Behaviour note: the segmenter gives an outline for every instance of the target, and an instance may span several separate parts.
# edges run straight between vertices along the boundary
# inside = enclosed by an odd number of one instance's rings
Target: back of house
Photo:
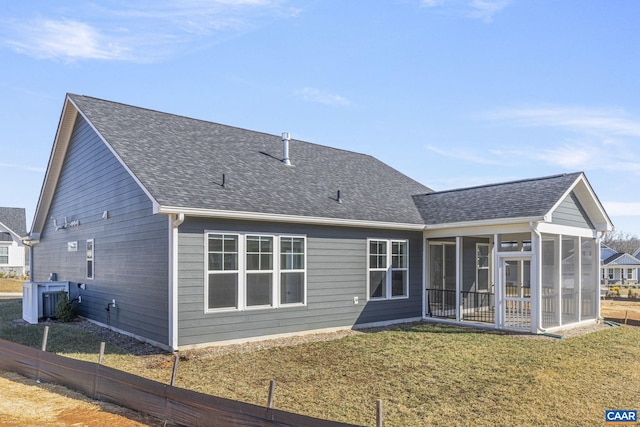
[[[582,172],[437,193],[371,156],[292,139],[288,133],[272,135],[69,93],[66,97],[30,236],[34,263],[31,319],[44,316],[43,296],[60,286],[74,299],[79,314],[93,321],[169,349],[251,340],[295,334],[423,320],[471,324],[536,332],[595,320],[599,310],[596,293],[598,233],[613,226]]]

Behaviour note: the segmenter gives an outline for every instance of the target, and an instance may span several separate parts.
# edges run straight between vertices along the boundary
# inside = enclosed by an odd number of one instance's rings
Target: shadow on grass
[[[45,327],[49,326],[46,351],[58,354],[84,354],[88,358],[98,358],[101,342],[105,342],[105,354],[120,355],[132,354],[137,355],[148,355],[166,353],[164,350],[99,325],[77,318],[69,322],[62,322],[54,320],[41,321],[37,324],[30,324],[22,319],[22,300],[0,300],[0,338],[34,348],[41,348],[43,341]]]

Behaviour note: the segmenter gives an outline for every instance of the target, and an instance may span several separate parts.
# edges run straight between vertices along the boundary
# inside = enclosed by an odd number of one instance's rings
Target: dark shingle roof
[[[604,260],[603,264],[608,266],[617,265],[636,265],[640,266],[640,259],[638,259],[632,255],[627,253],[617,253]]]
[[[582,173],[578,172],[533,179],[516,181],[447,191],[437,192],[415,196],[414,200],[424,220],[425,224],[430,225],[510,218],[540,217],[548,213]]]
[[[0,223],[4,224],[8,228],[16,234],[21,237],[25,237],[27,233],[26,230],[26,212],[25,208],[20,208],[0,207]]]
[[[291,141],[290,150],[291,166],[287,166],[281,161],[283,148],[281,137],[78,95],[68,96],[161,206],[267,213],[274,214],[417,224],[422,224],[422,218],[412,199],[412,195],[430,192],[429,188],[411,179],[371,156],[337,149],[296,140]],[[338,189],[341,193],[342,204],[336,201]],[[221,186],[223,173],[225,177],[225,186]]]

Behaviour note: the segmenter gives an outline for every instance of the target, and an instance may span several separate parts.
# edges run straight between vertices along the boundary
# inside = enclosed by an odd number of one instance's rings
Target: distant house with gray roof
[[[599,235],[613,226],[583,172],[455,190],[437,192],[370,156],[293,139],[287,133],[277,136],[69,93],[66,98],[29,238],[34,262],[33,289],[46,290],[52,283],[61,284],[78,302],[78,313],[96,322],[163,347],[177,349],[347,328],[360,328],[409,321],[435,321],[538,333],[596,321],[599,314]],[[34,291],[30,300],[40,318],[40,295]]]
[[[640,260],[634,254],[624,253],[620,253],[603,244],[602,243],[601,254],[601,263],[602,283],[609,286],[630,285],[638,285],[638,272],[640,268]]]
[[[3,276],[12,277],[21,277],[26,274],[25,249],[22,239],[27,236],[26,225],[26,210],[23,208],[0,207],[0,272]]]

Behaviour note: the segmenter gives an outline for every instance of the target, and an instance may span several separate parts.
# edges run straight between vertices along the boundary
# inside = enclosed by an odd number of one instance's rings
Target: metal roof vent
[[[283,150],[283,159],[282,161],[285,165],[290,166],[291,162],[289,157],[289,153],[290,135],[288,132],[284,132],[283,134],[282,132]]]

